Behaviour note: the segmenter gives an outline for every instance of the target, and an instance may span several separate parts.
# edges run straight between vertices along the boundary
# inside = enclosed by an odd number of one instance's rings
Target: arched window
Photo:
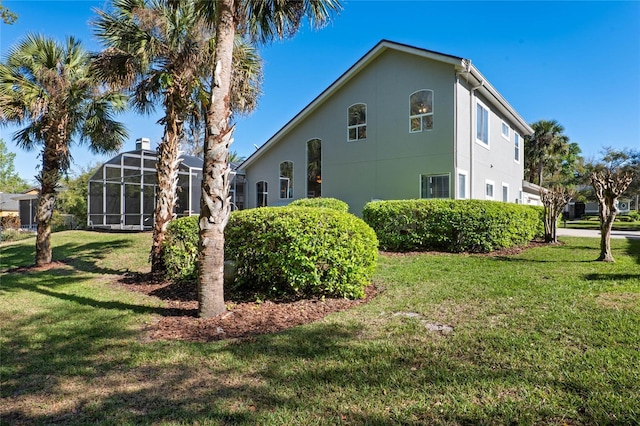
[[[280,199],[293,199],[293,162],[289,161],[285,161],[280,164]]]
[[[257,201],[256,203],[257,207],[264,207],[268,205],[268,199],[267,182],[265,181],[261,181],[256,183],[256,187]]]
[[[367,122],[366,118],[367,110],[366,104],[361,103],[352,105],[348,109],[348,141],[354,141],[366,138]]]
[[[414,133],[433,129],[433,90],[419,90],[410,95],[410,132]]]
[[[321,197],[322,193],[321,189],[322,185],[321,143],[321,139],[313,139],[307,142],[307,198]]]

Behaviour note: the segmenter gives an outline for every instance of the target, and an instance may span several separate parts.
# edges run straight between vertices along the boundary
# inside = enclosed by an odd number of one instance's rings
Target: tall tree
[[[332,14],[341,8],[339,0],[301,0],[297,1],[277,0],[197,0],[199,11],[214,27],[216,40],[211,98],[205,117],[206,127],[204,149],[204,161],[200,218],[198,277],[199,315],[203,317],[211,317],[219,315],[226,311],[224,300],[224,231],[231,209],[231,201],[229,195],[229,172],[228,162],[229,148],[232,142],[233,127],[230,123],[231,112],[230,95],[233,68],[232,61],[236,33],[245,34],[256,42],[264,43],[294,35],[306,17],[313,27],[321,27],[328,22]]]
[[[8,151],[4,140],[0,138],[0,192],[11,193],[19,193],[29,188],[28,183],[20,177],[18,173],[15,170],[14,159],[15,161],[16,154]]]
[[[32,150],[41,145],[42,165],[38,179],[41,187],[37,211],[36,266],[51,263],[51,219],[55,202],[57,186],[62,173],[69,169],[71,158],[70,149],[73,141],[87,142],[90,150],[96,153],[107,153],[118,149],[128,135],[123,125],[113,119],[114,113],[126,109],[126,97],[120,93],[103,89],[90,66],[91,56],[75,38],[69,36],[63,43],[38,35],[30,35],[10,50],[4,63],[0,64],[0,121],[4,126],[10,123],[25,127],[15,133],[13,138],[23,149]]]
[[[531,124],[535,134],[525,137],[525,175],[528,181],[542,186],[546,179],[561,180],[565,173],[564,179],[571,177],[572,168],[579,159],[580,150],[577,144],[569,142],[568,136],[564,135],[564,127],[555,120],[541,120]]]
[[[154,218],[153,240],[150,257],[152,272],[162,272],[164,268],[162,248],[167,226],[174,216],[177,194],[180,141],[184,138],[185,122],[195,121],[203,102],[207,101],[208,82],[211,76],[214,44],[213,33],[200,15],[196,14],[193,2],[171,2],[167,0],[115,0],[111,12],[97,10],[99,17],[95,23],[96,33],[106,46],[106,50],[97,56],[96,67],[105,81],[114,86],[130,90],[133,107],[144,113],[152,111],[156,104],[162,103],[164,115],[159,122],[164,126],[164,134],[158,149],[157,172],[158,188]],[[249,71],[243,74],[244,91],[234,96],[232,103],[241,112],[250,111],[255,105],[261,79],[261,65],[258,55],[249,48],[238,52],[244,52],[242,68]]]

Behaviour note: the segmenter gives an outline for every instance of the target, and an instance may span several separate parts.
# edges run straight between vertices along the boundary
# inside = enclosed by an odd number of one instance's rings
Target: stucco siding
[[[285,204],[274,191],[278,185],[279,162],[287,160],[294,162],[294,199],[306,197],[306,141],[315,138],[322,140],[322,196],[339,198],[349,203],[353,213],[360,214],[364,204],[372,199],[418,198],[420,194],[419,178],[421,174],[453,173],[454,97],[455,71],[450,65],[396,51],[388,51],[383,53],[285,135],[245,171],[248,179],[247,207],[256,207],[255,183],[262,180],[267,181],[269,190],[269,205]],[[412,93],[423,89],[434,90],[434,129],[416,133],[410,133],[409,98]],[[363,103],[367,105],[366,139],[347,141],[348,107],[356,103]]]

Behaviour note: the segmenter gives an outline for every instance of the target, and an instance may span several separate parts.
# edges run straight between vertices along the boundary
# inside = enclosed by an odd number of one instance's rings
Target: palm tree
[[[51,221],[56,195],[57,186],[62,173],[68,170],[71,159],[70,148],[73,141],[88,142],[89,148],[96,153],[104,153],[117,150],[128,135],[122,124],[113,120],[113,113],[126,109],[126,97],[118,92],[102,90],[90,64],[91,57],[78,41],[71,37],[60,43],[40,35],[29,35],[10,50],[4,63],[0,64],[0,124],[13,124],[24,127],[15,133],[13,138],[21,148],[31,150],[42,145],[42,166],[38,179],[41,186],[37,214],[37,230],[35,264],[41,266],[51,262]]]
[[[178,181],[179,151],[180,142],[184,139],[184,127],[186,122],[198,122],[198,111],[206,106],[212,67],[214,41],[212,32],[195,10],[192,2],[174,2],[159,0],[114,0],[112,12],[98,11],[99,19],[94,23],[97,35],[107,47],[97,58],[96,66],[104,80],[110,84],[130,91],[133,106],[139,111],[145,113],[151,112],[157,103],[162,103],[165,116],[158,122],[164,126],[164,134],[158,149],[157,171],[158,193],[154,216],[153,240],[150,259],[153,272],[162,272],[164,268],[162,254],[167,224],[173,219],[177,196],[176,191]],[[258,55],[250,48],[242,47],[239,51],[244,61],[237,72],[244,78],[241,91],[237,91],[232,102],[236,111],[250,112],[255,106],[261,80],[261,64]]]
[[[277,38],[283,38],[294,35],[305,17],[313,27],[320,27],[327,23],[333,13],[341,8],[339,0],[301,0],[297,1],[277,0],[196,0],[199,11],[215,28],[214,76],[210,102],[205,119],[206,127],[200,221],[198,277],[199,311],[200,317],[214,317],[226,311],[223,290],[224,252],[224,231],[231,209],[231,201],[229,195],[229,172],[228,163],[229,147],[232,141],[233,128],[230,124],[231,112],[230,98],[233,66],[232,62],[236,33],[245,34],[254,41],[265,43]]]
[[[569,138],[563,134],[565,129],[557,120],[541,120],[531,124],[531,126],[534,131],[533,135],[525,137],[525,169],[529,182],[536,183],[542,186],[545,170],[552,174],[560,169],[560,161],[555,161],[566,154],[569,154]]]

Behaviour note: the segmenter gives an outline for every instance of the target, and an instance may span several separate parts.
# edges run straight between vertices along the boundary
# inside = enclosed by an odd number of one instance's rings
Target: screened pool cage
[[[120,154],[103,164],[90,179],[88,183],[88,227],[96,229],[125,230],[149,230],[153,228],[157,186],[156,164],[157,152],[150,150],[150,143],[148,139],[137,139],[136,150]],[[196,157],[183,155],[179,166],[178,177],[177,199],[174,212],[177,217],[199,215],[203,161]],[[231,171],[231,197],[235,209],[242,209],[244,205],[244,176]]]

